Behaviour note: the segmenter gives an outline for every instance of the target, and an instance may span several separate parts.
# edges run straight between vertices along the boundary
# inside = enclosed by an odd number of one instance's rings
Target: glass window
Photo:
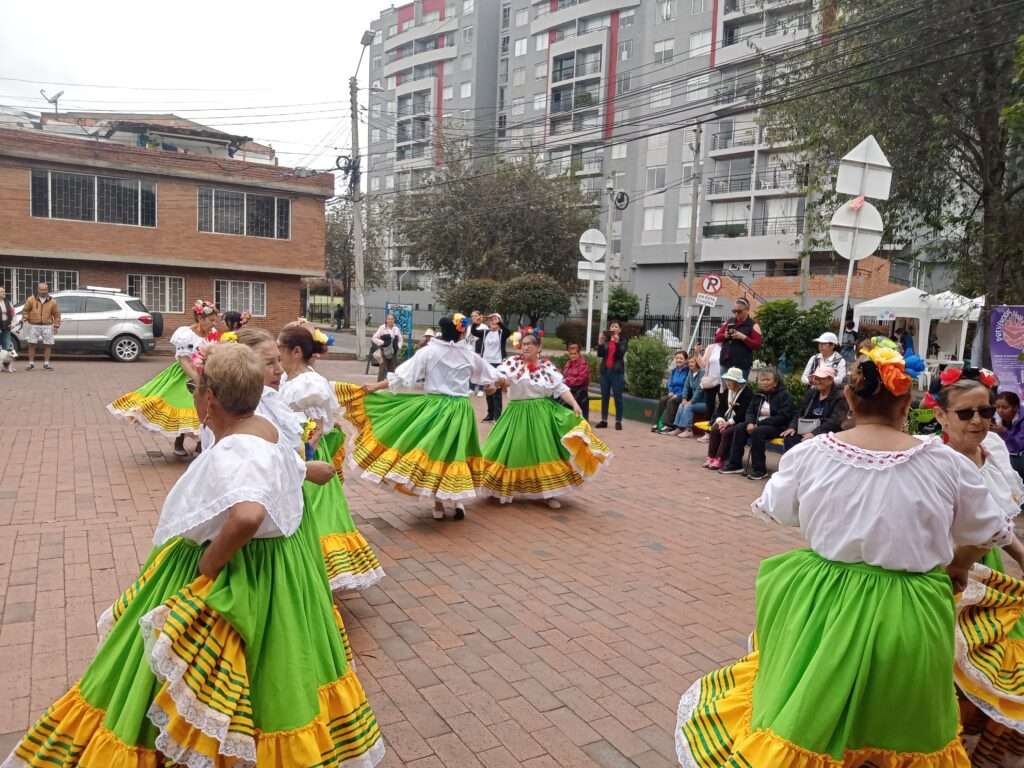
[[[535,65],[535,79],[546,79],[548,71],[547,61]]]
[[[467,26],[462,29],[462,39],[463,43],[471,43],[473,38],[473,33],[474,29],[473,26]]]
[[[549,45],[549,36],[547,32],[534,35],[535,45],[535,50],[539,52],[548,49]]]
[[[689,79],[686,84],[686,95],[687,101],[698,101],[708,99],[709,75],[701,75]]]
[[[689,35],[689,57],[694,57],[710,53],[711,39],[711,29],[701,31],[692,33]]]
[[[533,102],[533,107],[534,111],[544,111],[546,107],[546,93],[541,93],[539,94],[535,94]]]
[[[514,48],[514,54],[516,57],[525,55],[528,51],[528,38],[520,38],[515,41]]]
[[[472,14],[474,10],[474,0],[463,0],[463,14]]]
[[[138,224],[139,218],[139,189],[138,182],[133,180],[99,176],[97,182],[98,220],[105,223],[124,224]]]
[[[222,312],[230,311],[249,312],[254,316],[266,316],[266,284],[262,282],[256,282],[229,280],[215,280],[215,303]]]
[[[443,100],[450,100],[454,98],[454,88],[451,86],[445,86],[443,89]]]
[[[373,44],[378,45],[382,43],[383,39],[383,30],[379,29],[374,31],[374,35]]]
[[[613,145],[611,149],[611,159],[624,159],[627,157],[628,145],[624,141]]]
[[[86,297],[78,296],[62,296],[57,299],[59,307],[62,314],[75,314],[85,312]]]
[[[619,18],[619,24],[620,28],[625,28],[633,26],[635,19],[635,9],[630,9],[621,12]]]
[[[157,214],[156,191],[157,187],[155,182],[141,181],[140,184],[141,225],[147,227],[153,227],[157,226]]]
[[[654,59],[655,63],[666,63],[672,61],[674,54],[674,38],[655,42],[654,47]]]
[[[455,61],[450,59],[444,62],[442,70],[444,75],[452,75],[454,72]]]
[[[395,180],[393,175],[389,175],[385,177],[385,188],[389,190],[394,189],[395,184]]]
[[[95,176],[59,172],[50,172],[50,216],[56,218],[89,221],[95,220]]]
[[[665,189],[666,185],[666,170],[665,166],[657,166],[647,168],[646,187],[646,191],[661,191]]]
[[[78,290],[78,272],[69,270],[58,270],[14,267],[16,268],[0,268],[0,282],[8,291],[10,300],[16,305],[23,303],[29,296],[33,294],[38,283],[47,282],[51,292]],[[65,299],[58,299],[59,306],[63,311]]]
[[[710,11],[710,0],[691,0],[691,14],[696,15]]]
[[[657,5],[657,13],[656,20],[659,22],[668,22],[676,18],[675,4],[675,0],[658,0]]]
[[[665,85],[652,88],[650,100],[650,106],[652,110],[657,109],[663,109],[671,106],[672,85]]]
[[[131,295],[140,297],[148,310],[176,314],[184,313],[184,278],[180,277],[156,275],[128,274],[127,279],[127,292]]]
[[[629,61],[633,56],[633,40],[619,42],[619,48],[618,52],[620,61]]]
[[[398,34],[398,29],[397,25],[389,25],[387,33],[389,37],[393,37]]]
[[[529,22],[529,9],[521,9],[516,11],[515,18],[515,26],[526,26]]]
[[[290,238],[290,200],[269,195],[258,195],[200,186],[198,190],[198,231],[283,239]]]
[[[471,71],[473,68],[473,56],[470,54],[461,57],[460,62],[460,66],[462,71]]]
[[[33,169],[31,181],[31,216],[49,218],[49,173],[45,170]]]
[[[526,78],[526,71],[524,67],[518,67],[513,70],[512,75],[512,86],[520,86],[525,84]]]
[[[503,5],[501,9],[501,28],[506,29],[510,26],[511,14],[511,8],[507,5]]]
[[[617,95],[625,94],[631,90],[631,77],[629,72],[619,74],[617,78],[616,89]]]
[[[279,239],[290,239],[290,199],[286,198],[277,198],[277,216],[276,237]]]
[[[275,200],[274,196],[246,195],[246,235],[260,237],[275,237]]]
[[[649,207],[644,210],[644,229],[650,231],[663,229],[663,215],[664,211],[663,207]],[[219,302],[217,306],[221,306]]]
[[[460,87],[460,94],[461,98],[470,98],[472,94],[472,84],[469,82],[463,82]]]
[[[95,313],[116,312],[121,309],[120,305],[114,299],[103,297],[90,296],[86,298],[84,313]]]
[[[214,232],[225,234],[244,234],[245,221],[243,216],[245,203],[245,197],[243,193],[229,191],[215,190],[214,197]]]

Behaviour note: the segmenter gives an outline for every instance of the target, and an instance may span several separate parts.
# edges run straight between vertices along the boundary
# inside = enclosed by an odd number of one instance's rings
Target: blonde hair
[[[214,344],[207,349],[200,382],[201,386],[210,389],[224,410],[235,415],[244,415],[252,413],[259,403],[263,390],[264,366],[262,362],[251,348],[242,344]]]
[[[248,327],[244,327],[234,332],[236,333],[238,343],[239,343],[251,348],[258,346],[263,343],[268,342],[274,343],[275,339],[271,333],[263,328]]]

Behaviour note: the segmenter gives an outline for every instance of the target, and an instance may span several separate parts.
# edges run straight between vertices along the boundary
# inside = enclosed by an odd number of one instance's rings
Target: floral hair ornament
[[[221,340],[222,334],[216,329],[212,329],[205,338],[205,341],[209,343],[215,343]],[[236,338],[237,341],[237,335]]]
[[[219,335],[219,342],[224,343],[238,343],[238,336],[236,332],[232,331],[228,331]]]
[[[898,350],[886,344],[879,344],[866,351],[866,356],[876,370],[879,381],[890,393],[897,397],[905,395],[910,389],[914,379],[905,372],[905,360]]]
[[[467,330],[469,323],[469,319],[461,313],[455,313],[452,317],[453,324],[458,330],[463,331]]]
[[[999,384],[998,376],[992,371],[988,369],[967,367],[968,368],[948,368],[940,374],[940,381],[943,387],[948,386],[956,383],[961,380],[973,380],[979,382],[988,389],[992,390],[997,388]]]
[[[238,327],[240,328],[245,326],[251,321],[252,317],[251,312],[247,311],[243,311],[240,316]]]
[[[205,347],[200,347],[195,350],[191,356],[191,361],[198,374],[202,376],[204,369],[207,356]]]
[[[207,316],[217,314],[217,309],[215,305],[202,299],[197,299],[193,306],[193,314],[197,316]]]
[[[314,341],[322,345],[327,346],[328,344],[328,337],[319,329],[314,329],[310,332]]]

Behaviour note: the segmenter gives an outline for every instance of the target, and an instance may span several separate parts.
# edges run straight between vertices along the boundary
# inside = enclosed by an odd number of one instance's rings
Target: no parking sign
[[[722,279],[719,275],[713,274],[705,276],[702,281],[702,292],[711,295],[717,295],[721,289],[722,285]]]

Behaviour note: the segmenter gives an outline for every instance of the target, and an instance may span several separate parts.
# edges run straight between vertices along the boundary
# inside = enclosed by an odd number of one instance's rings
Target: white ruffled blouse
[[[205,339],[194,332],[190,326],[182,326],[175,330],[170,339],[170,343],[174,346],[175,352],[175,358],[187,357],[191,357],[193,353],[202,347],[206,344]]]
[[[422,392],[467,397],[470,391],[470,383],[488,386],[501,380],[495,369],[474,352],[473,347],[461,342],[448,342],[436,337],[420,349],[408,360],[398,366],[394,372],[388,373],[389,389],[393,392]]]
[[[292,535],[299,527],[303,511],[302,486],[305,476],[305,464],[296,452],[282,440],[272,443],[252,435],[234,434],[225,437],[195,459],[169,492],[163,505],[154,536],[154,545],[159,546],[178,535],[198,543],[211,540],[218,534],[226,521],[231,507],[242,502],[256,502],[265,509],[266,515],[254,538],[269,538]]]
[[[1012,525],[988,492],[975,464],[939,442],[929,441],[904,451],[870,451],[844,443],[829,433],[797,445],[781,458],[778,472],[772,476],[759,499],[752,504],[753,511],[786,525],[798,526],[810,547],[822,557],[839,562],[862,562],[890,570],[923,573],[950,563],[958,546],[1003,546],[1012,540]]]
[[[280,396],[285,404],[294,411],[304,413],[306,417],[317,421],[325,433],[331,430],[341,419],[341,410],[332,385],[327,379],[314,370],[310,369],[293,378],[284,377],[280,386]]]
[[[270,387],[264,386],[260,401],[254,413],[267,419],[278,429],[280,440],[296,451],[302,452],[303,446],[304,416],[292,410],[284,401],[278,391]],[[215,442],[215,436],[209,428],[204,425],[200,427],[200,440],[201,446],[204,451],[211,447]]]
[[[530,370],[525,360],[521,355],[508,358],[499,365],[498,372],[508,380],[508,392],[510,400],[520,400],[559,397],[570,389],[564,384],[562,375],[549,360],[540,360],[534,370]]]

